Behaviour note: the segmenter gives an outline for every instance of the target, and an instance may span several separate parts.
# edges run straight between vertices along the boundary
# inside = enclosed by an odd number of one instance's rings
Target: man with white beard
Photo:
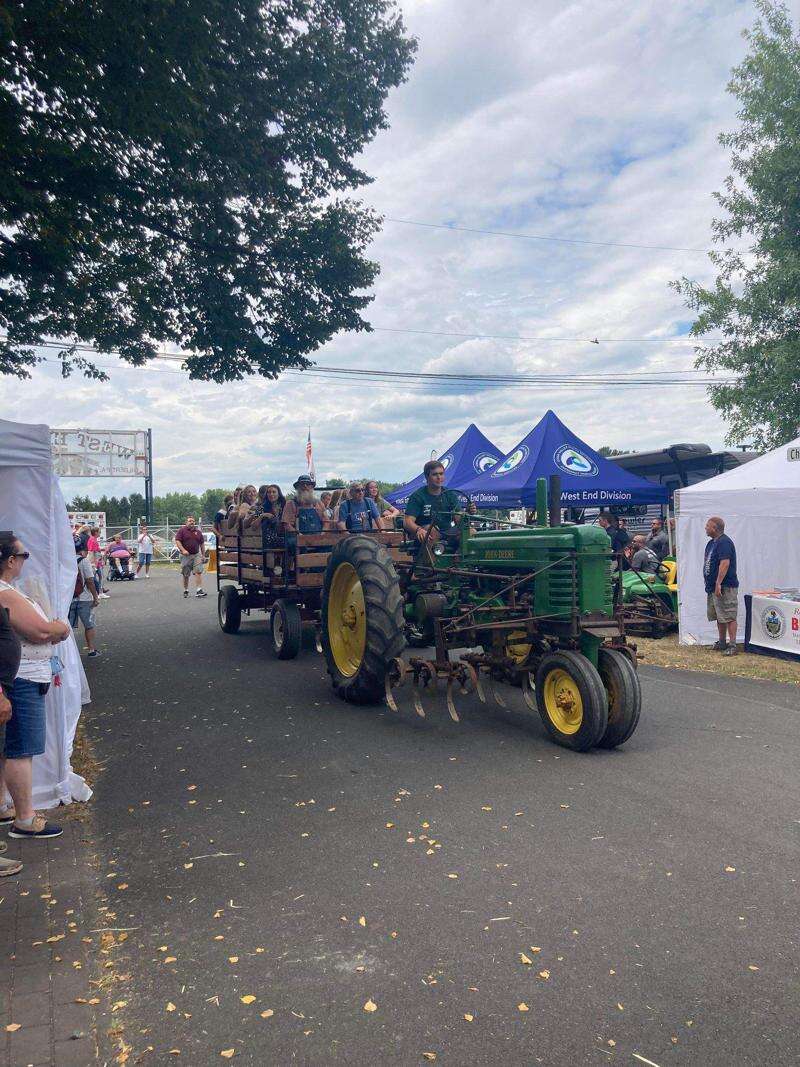
[[[294,484],[295,496],[287,501],[282,514],[282,527],[287,534],[295,534],[299,533],[310,534],[322,532],[326,523],[325,509],[315,496],[314,491],[315,483],[308,474],[300,476]]]

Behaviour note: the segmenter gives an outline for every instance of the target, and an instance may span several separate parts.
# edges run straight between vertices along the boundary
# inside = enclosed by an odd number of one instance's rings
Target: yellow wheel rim
[[[336,569],[330,587],[327,610],[327,623],[330,646],[335,665],[340,674],[345,677],[352,677],[358,672],[364,656],[366,641],[366,613],[363,589],[354,567],[348,563],[342,563]]]
[[[580,692],[576,682],[568,672],[560,668],[555,668],[548,673],[544,681],[543,694],[546,712],[554,726],[563,734],[574,734],[579,730],[583,719],[583,707]]]
[[[526,636],[525,631],[512,631],[508,636],[505,651],[506,656],[513,660],[517,666],[523,665],[527,660],[531,651],[531,644],[525,640]]]

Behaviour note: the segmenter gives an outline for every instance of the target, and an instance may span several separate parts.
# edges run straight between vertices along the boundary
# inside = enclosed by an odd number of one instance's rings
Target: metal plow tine
[[[425,712],[420,699],[419,681],[416,676],[413,683],[413,700],[416,713],[421,717],[425,718]]]
[[[321,640],[321,632],[318,628],[315,632],[315,647],[317,652],[321,654],[323,653],[323,648]]]
[[[490,676],[490,686],[493,697],[497,705],[503,708],[507,707],[506,703],[497,691],[495,680]]]
[[[391,663],[386,673],[385,684],[385,693],[387,705],[395,712],[400,712],[391,692],[392,688],[403,684],[406,667],[405,662],[396,657]]]
[[[480,674],[469,661],[465,661],[466,666],[475,691],[482,703],[486,702],[485,694],[482,685],[480,678]]]
[[[452,673],[448,679],[447,688],[447,705],[450,716],[453,721],[457,723],[461,721],[460,720],[453,701],[453,687],[454,677]]]
[[[530,710],[535,712],[538,711],[533,688],[530,681],[530,672],[526,671],[523,675],[522,683],[523,699]]]

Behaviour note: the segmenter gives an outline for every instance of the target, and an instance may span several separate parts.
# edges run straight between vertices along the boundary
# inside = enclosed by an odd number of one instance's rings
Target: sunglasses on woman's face
[[[30,557],[30,553],[27,551],[23,551],[25,552],[12,553],[13,558],[21,558],[27,561]]]

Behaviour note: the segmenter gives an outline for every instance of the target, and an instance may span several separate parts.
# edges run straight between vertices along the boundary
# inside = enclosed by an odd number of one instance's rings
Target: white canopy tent
[[[66,619],[75,583],[76,562],[73,538],[58,480],[53,471],[49,428],[45,425],[30,425],[0,420],[0,529],[14,530],[32,554],[24,568],[21,587],[43,606],[50,617]],[[75,800],[88,800],[93,793],[83,779],[72,771],[70,761],[74,736],[82,704],[89,701],[89,691],[75,640],[71,637],[55,649],[64,664],[60,686],[51,686],[46,699],[47,715],[46,753],[33,759],[33,800],[35,808],[46,809]]]
[[[679,606],[679,635],[681,644],[712,644],[718,637],[716,624],[707,620],[702,569],[706,542],[705,523],[710,516],[719,516],[725,521],[725,532],[734,540],[737,556],[737,571],[740,585],[739,636],[744,637],[745,608],[743,596],[757,588],[800,587],[800,443],[798,439],[730,471],[680,490],[675,495],[677,526]]]

